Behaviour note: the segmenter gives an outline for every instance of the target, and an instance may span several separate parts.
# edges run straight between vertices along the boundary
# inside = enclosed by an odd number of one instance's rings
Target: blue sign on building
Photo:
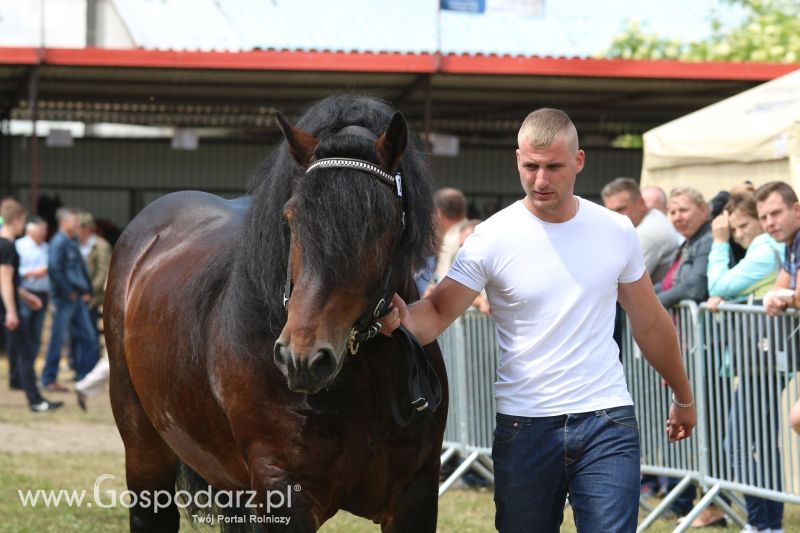
[[[441,9],[473,13],[479,14],[485,12],[486,8],[486,0],[441,0],[440,5]]]

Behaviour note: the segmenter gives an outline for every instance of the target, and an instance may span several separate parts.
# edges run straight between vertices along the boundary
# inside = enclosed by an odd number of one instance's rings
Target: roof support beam
[[[39,74],[40,68],[37,66],[32,69],[29,82],[29,90],[28,99],[31,109],[31,118],[32,126],[30,138],[30,212],[37,215],[38,191],[38,139],[36,130],[38,115],[39,83]]]

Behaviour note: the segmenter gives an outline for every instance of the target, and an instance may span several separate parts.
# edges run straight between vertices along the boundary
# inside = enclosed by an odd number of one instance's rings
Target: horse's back
[[[151,203],[130,222],[116,244],[109,279],[110,291],[117,296],[120,282],[125,281],[124,285],[128,288],[136,271],[157,259],[159,254],[168,253],[174,255],[194,249],[201,253],[206,249],[210,253],[222,244],[233,244],[249,201],[248,197],[227,200],[211,194],[195,191],[183,191],[166,195]]]
[[[241,197],[230,201],[212,194],[196,191],[182,191],[163,196],[148,205],[130,222],[118,240],[119,250],[115,247],[115,253],[126,256],[133,252],[140,251],[147,247],[151,238],[157,235],[161,239],[185,241],[213,237],[220,232],[234,234],[241,221],[249,201],[249,197]]]

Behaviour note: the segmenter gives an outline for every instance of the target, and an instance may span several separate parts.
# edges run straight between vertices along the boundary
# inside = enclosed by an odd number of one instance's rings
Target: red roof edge
[[[631,60],[611,59],[450,55],[391,53],[386,52],[368,53],[324,51],[257,51],[235,52],[213,51],[174,51],[131,49],[105,49],[93,48],[79,49],[49,48],[44,50],[42,63],[49,65],[89,67],[107,67],[264,70],[399,73],[437,73],[456,74],[588,77],[767,81],[800,68],[800,64],[710,62],[686,62],[666,60]],[[36,64],[38,49],[0,47],[0,64]]]
[[[428,55],[385,53],[306,52],[284,51],[251,51],[237,52],[171,51],[132,49],[96,49],[48,49],[45,55],[45,63],[57,65],[119,67],[211,69],[266,70],[362,72],[433,72],[435,64],[435,57]]]
[[[10,64],[31,65],[37,63],[38,49],[34,48],[8,47],[0,47],[0,64]]]
[[[637,60],[577,58],[520,57],[467,56],[447,56],[442,59],[442,71],[455,74],[530,75],[630,78],[645,78],[767,81],[796,70],[800,68],[800,64],[755,63],[729,62],[688,62],[669,60]]]

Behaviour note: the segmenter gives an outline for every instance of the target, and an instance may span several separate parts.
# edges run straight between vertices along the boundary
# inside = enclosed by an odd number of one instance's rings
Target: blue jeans
[[[640,450],[638,425],[632,405],[584,413],[532,418],[497,414],[492,454],[495,477],[496,528],[502,533],[533,532],[541,533],[558,532],[562,523],[565,500],[568,495],[579,533],[627,533],[636,531],[640,485]]]
[[[759,376],[741,374],[739,386],[734,393],[729,419],[728,436],[725,443],[738,480],[742,482],[758,486],[769,486],[779,491],[783,487],[781,482],[783,466],[780,450],[780,397],[785,387],[785,380],[778,376],[771,376],[767,379],[773,382],[773,392],[772,405],[764,405],[759,393],[764,391],[759,389],[768,386],[766,382],[760,387],[755,384]],[[748,495],[745,496],[749,524],[759,529],[782,529],[784,503]],[[763,434],[763,420],[773,427],[767,429],[772,435]],[[748,429],[752,432],[748,440]],[[768,423],[772,417],[772,424]]]
[[[91,325],[87,305],[79,298],[74,301],[57,297],[54,298],[55,310],[53,317],[51,336],[46,355],[45,366],[42,373],[42,384],[46,386],[56,381],[61,354],[61,350],[68,332],[74,336],[75,379],[80,380],[92,369],[99,359],[99,346],[95,329]]]

